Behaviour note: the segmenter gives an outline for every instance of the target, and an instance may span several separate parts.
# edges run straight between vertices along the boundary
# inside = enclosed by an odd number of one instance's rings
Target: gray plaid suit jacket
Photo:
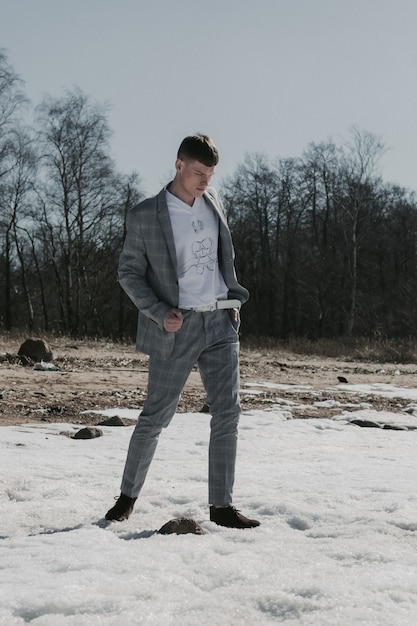
[[[131,209],[128,214],[126,222],[127,232],[119,262],[119,283],[139,310],[136,344],[137,350],[161,359],[169,358],[174,345],[175,333],[167,333],[163,327],[164,312],[179,305],[179,294],[176,253],[174,240],[164,188],[157,196],[145,200]],[[238,283],[234,266],[234,251],[231,237],[219,196],[214,188],[209,188],[203,195],[219,216],[219,243],[218,247],[219,267],[229,291],[228,298],[241,300],[242,304],[249,298],[248,291]]]

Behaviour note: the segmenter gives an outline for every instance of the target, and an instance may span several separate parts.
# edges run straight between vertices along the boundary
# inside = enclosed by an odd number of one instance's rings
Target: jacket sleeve
[[[119,259],[118,276],[119,282],[126,293],[139,310],[147,317],[153,321],[161,328],[163,328],[163,319],[166,312],[172,307],[161,300],[152,288],[147,280],[148,266],[148,261],[145,241],[141,224],[140,213],[140,204],[129,211],[126,220],[126,236],[121,254]]]

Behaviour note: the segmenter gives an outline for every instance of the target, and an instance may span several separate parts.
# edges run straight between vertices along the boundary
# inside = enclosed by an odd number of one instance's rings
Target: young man
[[[127,220],[127,233],[119,264],[119,282],[139,310],[136,350],[149,354],[149,364],[147,397],[131,438],[121,486],[121,494],[116,503],[106,514],[106,519],[121,521],[129,517],[142,487],[156,448],[162,428],[167,427],[175,413],[181,392],[193,367],[197,362],[207,396],[206,400],[211,412],[209,455],[209,500],[211,521],[223,526],[242,528],[258,526],[259,522],[245,517],[232,506],[238,423],[240,414],[239,393],[239,308],[248,298],[248,291],[237,282],[234,266],[234,252],[230,233],[217,192],[208,185],[219,159],[217,150],[212,140],[206,135],[197,134],[186,137],[181,143],[175,164],[175,178],[155,197],[145,200],[130,211]]]

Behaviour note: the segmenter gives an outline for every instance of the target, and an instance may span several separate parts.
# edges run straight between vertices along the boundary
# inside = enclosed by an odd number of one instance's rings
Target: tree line
[[[323,337],[414,337],[417,333],[417,206],[415,192],[383,182],[377,172],[377,163],[385,149],[380,139],[373,134],[353,128],[350,140],[339,146],[331,142],[310,145],[300,158],[280,159],[273,164],[261,155],[248,155],[232,177],[223,184],[223,197],[238,254],[237,270],[252,295],[246,307],[245,319],[250,332],[265,334],[283,339],[293,336],[315,339]]]
[[[77,336],[98,336],[121,337],[134,326],[134,309],[120,291],[117,281],[117,263],[123,240],[126,212],[141,199],[139,176],[135,173],[125,175],[118,172],[110,156],[110,130],[105,107],[93,101],[76,88],[60,98],[45,97],[35,110],[31,127],[23,123],[26,101],[21,81],[8,62],[4,50],[0,52],[0,327],[8,331],[13,328],[62,333]]]
[[[380,139],[370,133],[353,128],[350,140],[339,146],[331,142],[309,145],[300,158],[270,160],[261,154],[246,155],[232,176],[222,181],[220,189],[235,244],[237,274],[252,296],[243,310],[243,333],[284,338],[292,336],[320,337],[365,336],[415,337],[416,333],[417,286],[416,265],[417,231],[417,203],[413,191],[384,183],[378,174],[378,161],[385,149]],[[92,337],[129,338],[135,335],[136,311],[117,283],[117,262],[123,244],[126,212],[143,198],[138,173],[121,174],[110,156],[110,130],[105,107],[75,89],[58,98],[46,96],[33,112],[33,122],[24,122],[28,106],[21,79],[16,75],[4,51],[0,50],[0,329],[7,331],[14,329]]]

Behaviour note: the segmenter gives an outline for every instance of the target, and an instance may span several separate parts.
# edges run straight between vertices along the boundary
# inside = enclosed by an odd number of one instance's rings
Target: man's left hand
[[[229,314],[231,318],[232,322],[237,323],[240,321],[240,312],[239,308],[232,308],[234,309],[229,309]]]

